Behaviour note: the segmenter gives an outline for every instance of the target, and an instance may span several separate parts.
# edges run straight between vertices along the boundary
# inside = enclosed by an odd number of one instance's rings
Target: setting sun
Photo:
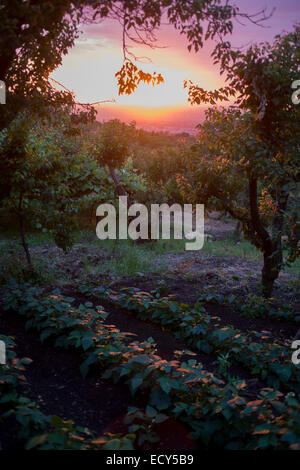
[[[77,101],[85,103],[109,100],[113,103],[106,103],[98,107],[99,120],[114,117],[121,117],[125,120],[136,120],[144,123],[157,122],[161,119],[175,118],[186,121],[186,127],[191,128],[196,123],[199,112],[192,109],[188,102],[187,92],[183,87],[184,80],[193,79],[203,87],[207,89],[213,89],[223,84],[223,80],[216,74],[217,69],[207,57],[208,52],[203,53],[197,65],[190,60],[193,54],[188,54],[184,43],[179,47],[174,48],[174,32],[167,34],[161,41],[169,46],[149,51],[150,60],[144,58],[138,66],[146,72],[151,73],[155,71],[163,76],[164,82],[158,85],[154,86],[141,83],[133,94],[119,96],[117,82],[115,75],[122,65],[123,60],[122,51],[120,47],[107,31],[103,32],[106,38],[96,36],[93,27],[86,27],[84,33],[76,42],[75,46],[63,59],[62,65],[52,74],[53,78],[74,92]],[[135,47],[135,53],[139,56],[146,53],[141,49]],[[175,38],[180,37],[175,31]],[[191,116],[186,116],[189,109]]]
[[[117,82],[115,74],[122,67],[123,59],[123,54],[120,42],[122,35],[122,31],[118,22],[110,20],[96,25],[85,25],[79,38],[75,41],[75,45],[63,59],[62,65],[55,70],[52,77],[74,92],[77,101],[84,103],[91,103],[101,101],[112,101],[97,107],[99,121],[114,118],[120,118],[125,121],[136,120],[138,125],[147,125],[151,124],[156,128],[162,128],[161,119],[165,120],[163,125],[167,130],[185,127],[190,130],[199,122],[199,117],[203,116],[203,105],[197,111],[188,103],[187,92],[183,87],[184,80],[190,80],[207,90],[213,90],[224,85],[224,77],[220,76],[218,66],[214,65],[210,54],[214,46],[213,41],[208,41],[203,49],[196,53],[187,51],[187,39],[169,26],[163,26],[157,37],[158,48],[152,49],[136,45],[130,50],[137,57],[141,59],[137,66],[147,72],[151,73],[155,71],[163,76],[165,82],[155,86],[140,84],[133,94],[119,96]],[[249,41],[269,39],[284,26],[290,26],[293,3],[286,13],[278,2],[277,11],[269,22],[271,27],[258,29],[253,25],[248,25],[246,29],[242,26],[237,24],[232,37],[233,43],[238,46],[242,45]],[[241,8],[248,6],[247,0],[241,0]],[[259,1],[253,7],[259,9]],[[175,125],[176,120],[181,122],[180,126]]]

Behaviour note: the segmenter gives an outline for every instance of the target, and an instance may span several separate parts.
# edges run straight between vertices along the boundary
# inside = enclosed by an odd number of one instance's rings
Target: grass
[[[126,240],[122,240],[117,243],[109,241],[105,245],[105,241],[100,242],[96,248],[98,252],[100,247],[101,250],[106,252],[101,261],[101,273],[121,277],[134,276],[138,273],[162,273],[166,268],[166,264],[158,260],[158,256],[153,255],[149,249]],[[94,273],[99,273],[99,266],[87,263],[85,267],[86,274],[91,275]]]
[[[55,244],[47,233],[31,233],[27,236],[28,244],[32,251],[32,256],[35,268],[36,280],[42,283],[54,283],[61,284],[72,281],[75,277],[89,276],[96,276],[100,274],[108,274],[113,277],[132,277],[137,275],[150,273],[161,274],[168,269],[166,258],[161,255],[170,254],[185,254],[185,240],[159,240],[155,242],[136,243],[130,240],[106,240],[102,241],[97,238],[94,231],[78,231],[75,235],[76,244],[69,254],[65,254],[60,250],[55,250],[47,256],[47,252],[37,254],[35,248],[41,248],[45,250],[53,248]],[[4,282],[9,277],[26,277],[27,273],[22,249],[17,232],[7,232],[0,237],[0,282]],[[262,262],[262,254],[252,245],[248,242],[244,241],[237,243],[229,239],[205,242],[202,252],[206,256],[222,258],[231,257]],[[300,258],[290,267],[283,268],[286,272],[300,275]],[[80,272],[75,270],[79,261],[80,265]]]
[[[209,241],[204,244],[203,253],[209,256],[220,257],[234,257],[258,261],[262,261],[262,254],[250,243],[245,241],[237,243],[229,239],[225,240]]]
[[[224,258],[229,257],[233,257],[257,261],[258,262],[263,262],[263,256],[261,252],[255,248],[255,246],[250,243],[246,241],[242,241],[237,243],[229,239],[217,241],[210,242],[204,243],[203,252],[208,256]],[[293,274],[300,275],[300,257],[290,266],[286,266],[283,268],[283,272],[291,273]],[[284,251],[284,255],[286,254]]]

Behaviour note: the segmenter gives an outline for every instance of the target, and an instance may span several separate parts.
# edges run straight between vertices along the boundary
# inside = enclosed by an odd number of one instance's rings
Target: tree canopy
[[[43,1],[31,0],[0,0],[1,19],[0,24],[0,79],[6,83],[7,91],[7,104],[1,116],[0,126],[4,127],[25,105],[40,113],[46,107],[46,113],[50,106],[75,106],[74,96],[66,90],[57,91],[49,80],[50,73],[61,64],[62,58],[74,44],[84,23],[97,23],[107,19],[117,20],[123,28],[123,48],[124,62],[120,72],[116,71],[120,94],[133,92],[140,82],[159,84],[164,78],[159,74],[143,72],[136,64],[137,59],[132,52],[131,47],[132,43],[155,47],[156,43],[155,34],[164,18],[187,38],[187,49],[197,51],[202,47],[205,40],[217,38],[221,43],[224,37],[232,32],[234,19],[247,17],[249,21],[260,23],[267,17],[266,12],[263,10],[254,15],[243,14],[232,2],[216,0],[207,0],[203,3],[196,0],[190,0],[183,2],[179,0],[138,1],[134,0],[47,0]],[[219,49],[219,42],[215,49]]]
[[[245,234],[264,253],[263,284],[266,295],[270,295],[274,282],[278,275],[283,264],[282,247],[282,236],[288,232],[289,260],[294,260],[299,254],[299,203],[300,109],[291,101],[292,85],[300,67],[300,29],[297,24],[292,32],[276,36],[273,44],[267,43],[252,46],[245,52],[228,51],[232,61],[223,66],[229,85],[223,89],[208,93],[196,85],[190,84],[189,92],[190,102],[195,103],[207,100],[213,103],[220,99],[228,99],[229,93],[236,98],[236,105],[225,109],[212,108],[208,111],[206,121],[199,129],[199,139],[189,163],[192,169],[188,188],[192,188],[191,180],[195,183],[195,194],[208,204],[213,200],[217,200],[217,205],[227,211],[243,224]]]

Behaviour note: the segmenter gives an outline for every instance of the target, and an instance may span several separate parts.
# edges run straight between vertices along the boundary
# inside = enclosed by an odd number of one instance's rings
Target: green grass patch
[[[163,255],[171,254],[175,255],[185,253],[185,240],[162,240],[139,243],[129,240],[106,240],[102,241],[97,238],[95,232],[90,230],[82,230],[75,233],[75,247],[73,251],[83,249],[79,260],[83,262],[83,275],[91,276],[100,274],[108,274],[115,277],[130,277],[135,276],[139,273],[148,274],[162,274],[169,268],[168,261]],[[61,284],[70,280],[68,269],[75,265],[78,259],[72,259],[72,249],[67,256],[61,250],[47,254],[47,249],[56,246],[49,233],[32,232],[27,235],[27,241],[32,253],[35,275],[37,283],[54,283]],[[0,235],[0,283],[6,282],[6,280],[12,277],[16,279],[28,279],[25,257],[17,232],[10,231]],[[229,239],[224,240],[206,241],[201,252],[206,256],[222,258],[237,258],[262,262],[262,254],[252,245],[248,242],[244,241],[237,243]],[[291,266],[282,270],[288,273],[299,275],[300,271],[300,258]],[[43,253],[38,253],[38,248],[43,249]],[[92,258],[98,256],[98,261]]]
[[[231,240],[218,240],[216,241],[208,241],[204,243],[203,252],[207,255],[217,257],[235,257],[245,259],[250,259],[258,261],[262,261],[262,256],[261,252],[256,249],[251,243],[245,241],[241,242],[235,242]]]

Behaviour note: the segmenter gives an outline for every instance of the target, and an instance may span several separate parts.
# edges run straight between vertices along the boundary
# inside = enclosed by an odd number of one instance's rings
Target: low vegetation
[[[68,1],[48,0],[41,2],[5,0],[1,1],[0,80],[7,88],[7,99],[0,116],[0,328],[1,353],[0,374],[0,448],[12,450],[202,450],[206,449],[281,450],[300,450],[300,352],[299,272],[300,236],[299,205],[300,106],[292,98],[292,86],[300,69],[300,24],[274,38],[274,42],[252,45],[243,50],[233,49],[225,37],[232,32],[234,21],[241,19],[259,24],[267,18],[266,11],[248,16],[228,1],[165,0],[153,2]],[[187,133],[148,132],[118,120],[96,122],[96,109],[91,103],[78,103],[64,85],[59,92],[50,76],[76,41],[81,23],[95,23],[108,18],[118,19],[123,29],[124,62],[116,77],[120,94],[132,94],[141,83],[156,85],[163,82],[161,73],[146,73],[137,65],[127,41],[154,46],[156,32],[163,18],[188,38],[188,49],[197,52],[207,39],[218,39],[211,56],[226,78],[226,86],[210,92],[191,82],[185,82],[190,103],[210,105],[194,136]],[[205,204],[204,246],[200,251],[185,250],[188,237],[153,240],[148,237],[135,239],[97,239],[98,206],[107,202],[117,207],[120,195],[128,197],[128,203],[181,205]],[[170,225],[175,226],[174,210]]]

